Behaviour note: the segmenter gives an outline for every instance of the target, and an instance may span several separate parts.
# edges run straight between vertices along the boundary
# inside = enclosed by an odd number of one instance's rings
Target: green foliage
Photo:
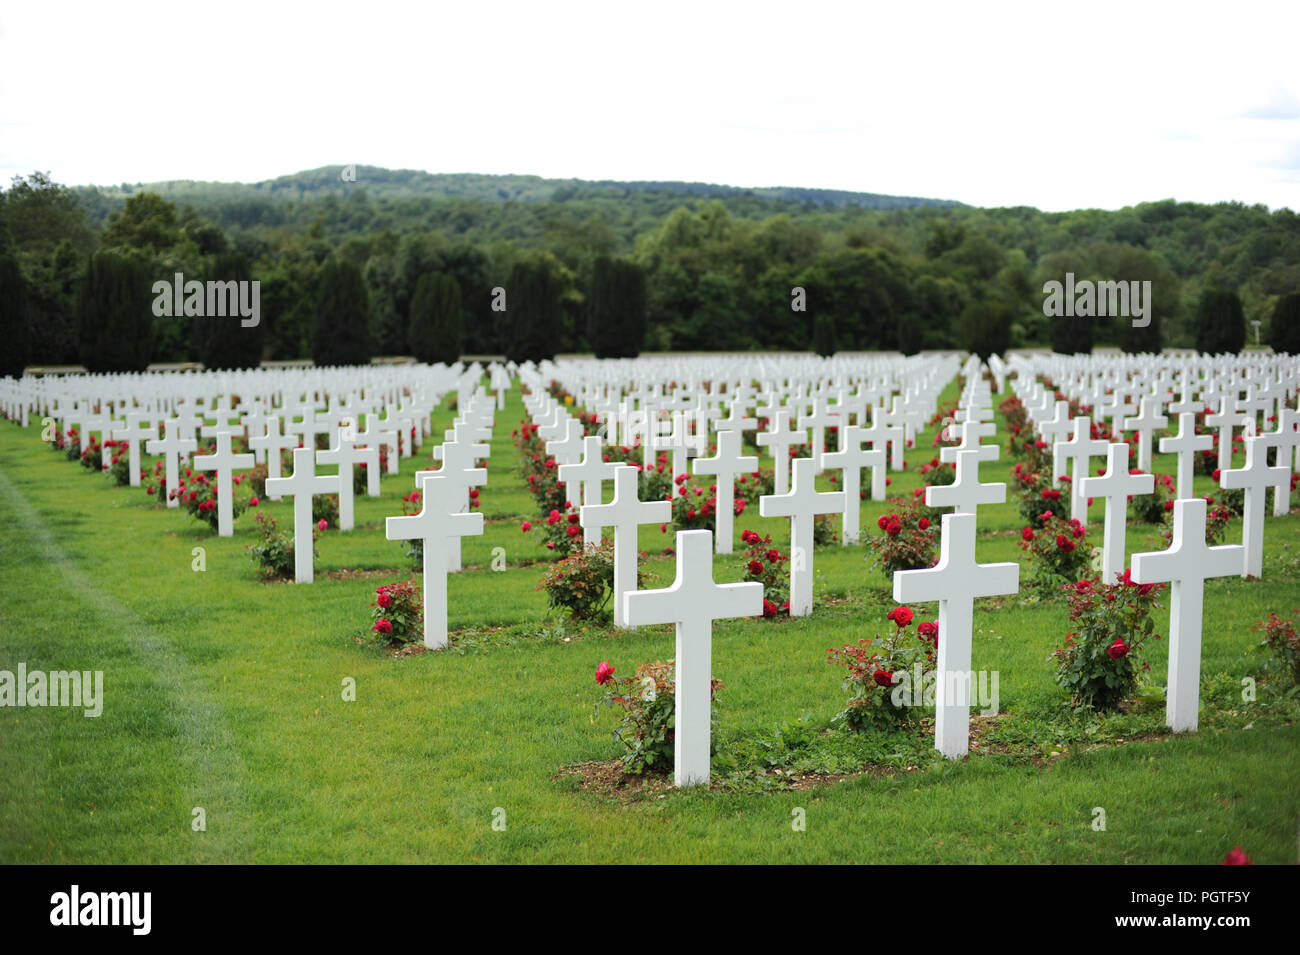
[[[587,339],[596,357],[636,357],[644,345],[647,317],[646,275],[644,269],[634,261],[600,256],[594,260],[587,303]]]
[[[836,336],[835,319],[832,314],[819,314],[814,318],[813,349],[820,357],[832,357],[838,349]]]
[[[635,676],[620,679],[613,676],[615,668],[603,661],[597,672],[597,682],[608,688],[595,707],[597,715],[602,706],[618,707],[622,712],[621,722],[613,731],[614,738],[626,747],[622,759],[625,772],[638,775],[646,772],[667,773],[672,769],[674,760],[675,694],[675,663],[657,661],[653,664],[637,664]],[[717,721],[717,692],[724,688],[720,680],[714,678],[711,682],[711,722],[715,730]],[[711,756],[716,748],[716,733],[711,733]]]
[[[392,645],[404,645],[414,643],[422,639],[424,634],[423,605],[420,591],[413,579],[376,587],[376,599],[371,605],[371,618],[373,622],[370,631],[378,641]]]
[[[580,534],[576,536],[573,552],[567,557],[548,567],[537,589],[546,591],[549,599],[548,609],[563,608],[575,619],[588,620],[599,616],[613,594],[614,576],[614,546],[612,541],[602,540],[599,545],[593,544],[582,547]],[[647,556],[642,551],[638,556],[637,587],[642,587],[647,579],[644,571],[640,569]],[[577,528],[577,523],[559,522],[559,526]]]
[[[1202,293],[1197,306],[1195,322],[1196,348],[1204,354],[1239,353],[1245,344],[1245,320],[1240,296],[1234,291],[1211,288]]]
[[[1069,691],[1075,704],[1101,710],[1112,710],[1136,692],[1140,669],[1150,669],[1141,660],[1141,648],[1148,638],[1159,639],[1150,614],[1164,585],[1135,585],[1126,569],[1121,582],[1113,584],[1084,580],[1066,588],[1070,602],[1070,620],[1079,629],[1066,635],[1065,645],[1051,654],[1058,664],[1056,682]]]
[[[1264,637],[1259,645],[1260,649],[1271,654],[1272,658],[1269,662],[1269,667],[1278,669],[1286,681],[1293,685],[1300,684],[1300,634],[1298,634],[1295,621],[1279,617],[1275,612],[1269,612],[1267,620],[1258,622],[1251,628],[1258,632],[1263,632]]]
[[[876,521],[879,533],[865,536],[869,556],[885,576],[891,578],[897,570],[925,569],[933,566],[937,559],[936,548],[941,510],[924,505],[922,496],[916,495],[899,505],[897,500],[891,501],[898,509],[882,515]]]
[[[91,372],[143,371],[150,361],[153,336],[152,277],[147,259],[138,253],[116,250],[104,250],[92,256],[78,294],[77,305],[78,339],[81,363]]]
[[[451,275],[426,273],[417,281],[411,302],[408,332],[408,341],[412,353],[418,361],[431,364],[440,362],[449,365],[454,364],[461,355],[464,339],[464,323],[460,287]]]
[[[246,546],[246,550],[264,578],[272,579],[292,579],[295,574],[294,536],[290,533],[278,531],[275,519],[267,517],[260,512],[255,516],[262,536],[261,541]],[[313,559],[316,557],[313,546]],[[313,531],[313,541],[316,535]]]
[[[21,377],[29,358],[29,317],[27,284],[16,259],[10,255],[0,254],[0,304],[0,341],[4,342],[3,354],[0,358],[0,376]]]
[[[312,358],[317,366],[365,364],[370,361],[369,297],[360,269],[352,263],[331,259],[319,271],[311,337]]]
[[[859,732],[871,729],[889,730],[918,715],[921,708],[913,705],[918,693],[923,705],[933,705],[933,691],[929,690],[930,700],[926,700],[926,685],[932,687],[936,663],[938,632],[937,621],[919,623],[915,636],[908,630],[915,616],[909,607],[897,607],[887,615],[894,625],[885,635],[859,639],[856,643],[827,649],[827,663],[845,668],[844,688],[850,695],[846,708],[833,718],[832,723],[843,723],[851,730]],[[921,687],[912,686],[918,676],[918,664]]]
[[[991,355],[1004,353],[1010,346],[1013,314],[1005,302],[991,299],[985,299],[968,304],[958,318],[958,333],[963,348],[976,354],[983,360],[987,360]]]
[[[259,289],[259,324],[245,328],[236,308],[235,316],[230,315],[227,301],[227,316],[206,315],[189,319],[190,336],[193,343],[195,356],[209,369],[237,369],[257,367],[262,357],[263,321],[264,317]],[[214,255],[206,269],[205,280],[224,282],[252,282],[252,270],[246,257],[237,251]],[[163,321],[181,321],[164,317]]]
[[[1275,352],[1293,355],[1300,355],[1300,290],[1279,297],[1273,309],[1270,322],[1268,342]]]
[[[506,310],[501,316],[499,338],[505,351],[506,359],[521,363],[553,358],[563,344],[563,297],[566,283],[554,259],[538,257],[515,264],[506,287]]]

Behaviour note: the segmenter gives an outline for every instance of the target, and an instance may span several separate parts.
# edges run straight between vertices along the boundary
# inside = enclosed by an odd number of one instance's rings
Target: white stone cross
[[[390,517],[386,519],[386,536],[388,540],[422,539],[423,545],[424,645],[432,649],[445,648],[448,644],[447,599],[447,557],[443,549],[450,538],[482,535],[484,526],[482,513],[454,513],[452,508],[458,507],[455,486],[437,472],[424,472],[421,484],[421,509],[417,514]]]
[[[1154,476],[1148,473],[1130,474],[1129,466],[1128,445],[1124,443],[1110,443],[1107,468],[1103,475],[1086,477],[1082,482],[1084,497],[1100,497],[1105,499],[1102,581],[1106,584],[1114,584],[1125,568],[1127,500],[1131,496],[1154,493]]]
[[[786,407],[775,407],[769,420],[769,430],[758,434],[756,438],[756,444],[761,447],[768,447],[774,462],[774,492],[779,495],[786,493],[789,485],[789,447],[807,443],[807,435],[803,430],[790,430],[791,409]]]
[[[369,471],[377,472],[379,465],[378,449],[370,447],[358,447],[354,436],[341,429],[336,432],[337,442],[334,447],[319,452],[316,459],[318,464],[338,466],[339,490],[339,529],[345,532],[354,528],[354,465],[365,463]]]
[[[448,486],[444,491],[457,501],[458,512],[467,512],[471,509],[469,493],[470,487],[486,485],[488,478],[487,469],[473,466],[488,451],[485,444],[470,444],[448,441],[434,448],[432,453],[434,458],[442,461],[442,467],[436,471],[416,471],[415,478],[417,489],[421,488],[423,480],[428,476],[436,475],[447,480]],[[453,537],[447,542],[448,572],[458,572],[462,569],[461,556],[461,542],[459,537]]]
[[[785,494],[762,495],[759,500],[761,517],[789,517],[791,524],[791,552],[790,613],[792,617],[809,615],[812,609],[814,522],[817,515],[829,513],[843,513],[846,504],[844,491],[817,492],[813,458],[799,458],[794,461],[794,472],[791,489]]]
[[[265,484],[267,497],[277,501],[286,493],[294,498],[294,536],[295,580],[299,583],[312,583],[314,578],[314,544],[312,530],[313,496],[332,493],[337,485],[337,475],[315,475],[315,457],[317,452],[311,446],[293,449],[293,476],[268,479]]]
[[[615,462],[608,462],[603,459],[603,443],[601,437],[593,435],[583,438],[583,458],[580,463],[560,465],[557,474],[559,480],[565,484],[567,501],[572,504],[597,505],[602,503],[603,483],[613,479],[619,464]],[[600,528],[594,525],[584,526],[584,546],[600,543]]]
[[[866,428],[845,424],[841,428],[841,449],[823,456],[824,467],[832,470],[837,469],[841,471],[840,485],[845,497],[845,507],[842,520],[842,544],[846,546],[857,541],[860,534],[860,468],[871,467],[872,494],[873,500],[883,499],[886,464],[886,454],[883,448],[864,449],[862,445],[866,442]]]
[[[1200,451],[1209,450],[1214,447],[1214,440],[1210,434],[1195,434],[1195,413],[1182,412],[1178,414],[1179,426],[1179,433],[1175,436],[1161,438],[1159,444],[1160,453],[1175,453],[1177,458],[1176,498],[1192,498],[1195,468],[1195,454]]]
[[[954,507],[954,513],[977,514],[977,507],[982,504],[1004,503],[1006,499],[1006,483],[985,484],[980,482],[978,473],[980,452],[975,450],[959,451],[956,457],[956,477],[953,483],[948,485],[931,485],[926,488],[925,501],[929,507]]]
[[[266,451],[267,478],[278,479],[281,475],[281,451],[295,448],[298,442],[296,436],[281,434],[281,423],[278,415],[267,415],[263,420],[264,433],[249,438],[248,442],[250,449]]]
[[[624,616],[631,626],[672,623],[676,626],[674,742],[674,784],[681,787],[708,783],[710,774],[712,672],[711,667],[712,621],[762,614],[763,588],[761,582],[715,584],[712,569],[713,547],[711,532],[706,530],[679,531],[676,536],[676,577],[670,588],[626,593]]]
[[[1094,456],[1098,456],[1108,453],[1109,443],[1103,439],[1091,439],[1091,419],[1087,416],[1080,416],[1073,419],[1074,432],[1069,440],[1064,443],[1064,457],[1073,462],[1073,474],[1071,490],[1071,517],[1087,525],[1087,497],[1082,492],[1081,486],[1083,479],[1089,475],[1091,470],[1090,460]]]
[[[614,497],[609,504],[583,505],[579,511],[580,521],[585,530],[589,525],[596,529],[599,540],[599,529],[609,526],[614,527],[614,582],[613,593],[615,626],[630,627],[624,617],[624,595],[636,589],[638,529],[639,524],[664,523],[672,519],[672,504],[667,501],[655,501],[643,502],[639,500],[639,473],[633,465],[619,464],[614,475]]]
[[[1220,486],[1225,489],[1244,489],[1242,517],[1245,558],[1242,577],[1262,577],[1263,532],[1267,489],[1271,486],[1289,486],[1291,469],[1278,465],[1267,465],[1267,444],[1263,436],[1253,435],[1245,438],[1246,458],[1243,468],[1220,471]]]
[[[1125,431],[1136,431],[1138,438],[1137,467],[1144,471],[1151,471],[1152,445],[1153,435],[1156,430],[1165,428],[1168,424],[1168,418],[1160,412],[1162,404],[1161,399],[1153,394],[1141,397],[1140,412],[1136,417],[1125,418],[1123,424]]]
[[[399,473],[400,456],[398,435],[395,429],[384,429],[377,415],[369,412],[366,416],[366,426],[358,435],[358,442],[366,446],[373,446],[378,450],[385,446],[390,450],[387,456],[387,474],[394,475]],[[368,495],[379,496],[379,475],[368,475]]]
[[[1277,466],[1286,468],[1290,472],[1292,459],[1300,445],[1300,410],[1279,406],[1277,414],[1278,419],[1276,431],[1261,433],[1265,446],[1278,448],[1275,459]],[[1285,516],[1289,511],[1291,490],[1289,481],[1275,486],[1273,516]]]
[[[981,444],[979,439],[996,434],[996,426],[989,424],[970,420],[957,424],[950,425],[947,430],[950,438],[955,431],[958,436],[959,443],[954,446],[947,446],[940,448],[939,457],[943,463],[955,463],[959,452],[968,450],[978,451],[978,461],[997,461],[1000,449],[996,444]]]
[[[758,457],[741,455],[741,432],[737,430],[723,430],[716,433],[716,455],[706,458],[696,458],[693,463],[694,474],[715,474],[716,521],[715,545],[719,554],[729,554],[733,552],[734,534],[734,483],[737,475],[752,473],[758,469]]]
[[[1018,593],[1020,563],[977,564],[975,560],[976,516],[971,514],[947,514],[942,516],[941,555],[937,564],[930,569],[895,571],[893,578],[893,598],[900,603],[939,600],[939,637],[936,670],[936,708],[935,747],[946,757],[955,758],[968,753],[973,607],[975,598]]]
[[[1218,413],[1207,414],[1205,418],[1206,427],[1217,428],[1219,432],[1218,445],[1218,468],[1223,471],[1231,467],[1231,449],[1233,428],[1243,424],[1244,416],[1240,413],[1238,401],[1235,391],[1221,395]]]
[[[820,474],[824,467],[823,460],[826,428],[836,425],[840,418],[830,412],[825,398],[818,398],[814,400],[812,413],[800,415],[798,423],[800,429],[810,429],[812,452],[811,456],[815,464],[815,473]]]
[[[197,451],[197,441],[193,438],[181,437],[179,419],[166,419],[163,423],[164,435],[162,439],[153,439],[148,442],[147,453],[155,455],[160,454],[164,456],[165,480],[165,493],[167,508],[179,507],[179,497],[173,497],[172,492],[178,485],[179,465],[180,455]]]
[[[234,454],[231,450],[231,434],[226,431],[221,431],[216,434],[217,448],[215,454],[193,457],[193,468],[200,470],[213,470],[217,472],[216,490],[218,514],[218,533],[220,537],[233,537],[233,472],[235,468],[249,468],[255,464],[255,457],[249,453]]]
[[[1194,731],[1198,724],[1200,661],[1201,653],[1204,582],[1207,578],[1229,576],[1240,572],[1245,560],[1245,548],[1241,545],[1206,546],[1205,537],[1207,502],[1199,498],[1176,500],[1171,544],[1166,551],[1134,554],[1131,579],[1137,584],[1171,583],[1168,679],[1166,714],[1167,724],[1174,732]]]
[[[153,440],[157,438],[157,426],[151,422],[146,425],[149,416],[139,412],[129,412],[126,416],[126,423],[124,427],[113,431],[112,436],[114,440],[129,442],[129,484],[133,487],[140,487],[140,454],[144,440]]]

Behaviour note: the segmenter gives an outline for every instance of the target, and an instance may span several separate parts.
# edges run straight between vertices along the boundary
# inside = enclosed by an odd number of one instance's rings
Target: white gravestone
[[[1225,489],[1244,489],[1242,518],[1243,526],[1243,542],[1246,556],[1242,573],[1243,577],[1262,577],[1263,532],[1267,489],[1271,487],[1289,485],[1290,471],[1287,467],[1267,464],[1267,444],[1263,436],[1253,435],[1245,438],[1246,448],[1246,460],[1243,468],[1223,470],[1220,475],[1220,486]]]
[[[954,513],[977,514],[978,505],[1006,502],[1006,483],[985,484],[980,482],[978,472],[980,452],[976,450],[959,451],[956,456],[956,477],[953,483],[948,485],[931,485],[926,488],[925,501],[929,507],[954,507]]]
[[[948,514],[942,516],[941,555],[937,564],[929,569],[894,572],[893,581],[893,598],[900,603],[939,601],[939,638],[936,668],[936,711],[935,746],[945,757],[955,758],[968,753],[973,605],[976,598],[1018,593],[1020,563],[977,564],[975,560],[976,516],[969,514]]]
[[[840,431],[840,450],[823,454],[823,467],[829,470],[839,469],[841,473],[840,485],[845,496],[845,507],[842,520],[842,544],[846,546],[857,541],[860,535],[860,468],[869,466],[872,470],[873,493],[878,475],[883,497],[883,482],[887,465],[885,450],[878,448],[864,449],[863,444],[867,441],[865,428],[845,424]]]
[[[1199,435],[1195,433],[1195,414],[1184,412],[1178,415],[1179,433],[1175,436],[1161,438],[1159,444],[1160,453],[1174,453],[1177,457],[1176,497],[1180,499],[1193,497],[1195,454],[1200,451],[1211,450],[1214,446],[1213,436],[1207,434]]]
[[[763,587],[759,582],[715,584],[712,571],[713,547],[711,532],[706,530],[678,531],[676,539],[676,577],[670,588],[626,593],[624,615],[630,626],[672,623],[676,625],[675,692],[674,783],[680,787],[708,783],[710,774],[711,713],[712,672],[711,665],[712,621],[762,614]]]
[[[173,497],[171,492],[178,487],[180,456],[197,450],[197,441],[193,438],[180,437],[180,422],[175,419],[168,419],[163,422],[164,438],[148,441],[147,453],[156,455],[161,453],[164,457],[166,503],[168,508],[179,507],[179,497]]]
[[[236,454],[232,452],[230,432],[221,431],[216,434],[217,450],[213,455],[197,456],[193,459],[193,468],[200,470],[213,470],[217,472],[216,486],[218,517],[218,534],[222,537],[233,537],[233,472],[235,468],[251,468],[255,463],[255,457],[249,453]]]
[[[1240,573],[1245,560],[1245,548],[1241,545],[1207,546],[1205,540],[1207,501],[1197,498],[1175,501],[1172,540],[1167,551],[1134,554],[1132,578],[1137,584],[1171,583],[1168,679],[1166,715],[1167,725],[1175,732],[1194,731],[1198,724],[1200,664],[1202,636],[1204,580]]]
[[[294,472],[290,477],[268,479],[265,484],[267,497],[277,501],[286,493],[294,498],[294,526],[295,580],[299,583],[312,583],[314,579],[312,501],[314,496],[332,493],[337,485],[337,475],[315,475],[315,450],[311,447],[294,448],[293,455]]]
[[[423,585],[425,645],[433,650],[448,646],[447,600],[447,557],[444,551],[448,539],[482,535],[484,526],[482,513],[454,513],[451,508],[458,507],[457,490],[449,479],[436,472],[425,472],[421,485],[421,510],[415,515],[388,517],[386,521],[386,536],[388,540],[419,539],[423,540]]]
[[[789,517],[791,522],[790,599],[790,613],[792,617],[809,615],[812,609],[812,601],[814,522],[817,514],[842,513],[845,507],[844,491],[816,492],[813,458],[797,458],[794,463],[794,475],[791,490],[784,494],[763,495],[760,499],[760,515],[764,517]]]
[[[600,436],[588,436],[583,439],[583,457],[581,463],[560,465],[557,474],[558,479],[565,484],[566,489],[573,488],[575,498],[581,490],[580,499],[582,505],[599,505],[602,501],[603,484],[607,480],[612,480],[619,465],[615,462],[608,462],[603,459],[603,444]],[[593,525],[589,527],[584,525],[584,546],[600,543],[600,528]]]
[[[623,615],[623,596],[636,589],[638,544],[638,525],[664,523],[672,519],[671,503],[667,501],[640,502],[639,497],[639,473],[633,465],[618,465],[614,477],[615,493],[610,504],[583,505],[579,511],[580,521],[585,530],[589,525],[597,529],[609,526],[614,527],[614,582],[613,593],[615,626],[628,627]]]
[[[1103,475],[1085,478],[1081,483],[1083,496],[1105,498],[1102,581],[1106,584],[1114,584],[1125,568],[1127,500],[1131,496],[1150,494],[1154,492],[1154,475],[1147,473],[1129,474],[1129,446],[1124,443],[1110,443],[1107,468]]]
[[[752,473],[758,469],[758,459],[754,456],[742,456],[741,451],[741,432],[737,430],[717,431],[715,456],[706,458],[696,458],[693,463],[693,469],[696,475],[707,474],[715,476],[716,495],[716,528],[715,543],[718,554],[729,554],[733,552],[734,534],[735,480],[738,475]]]

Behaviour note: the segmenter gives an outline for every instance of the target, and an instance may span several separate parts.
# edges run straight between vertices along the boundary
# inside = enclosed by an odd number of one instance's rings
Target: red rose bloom
[[[1235,847],[1225,856],[1222,865],[1252,865],[1253,863],[1248,854],[1239,847]]]
[[[525,533],[531,531],[533,526],[531,522],[526,520],[521,525],[521,531]]]
[[[392,633],[392,625],[390,621],[384,618],[380,618],[375,624],[373,629],[378,633],[385,635]]]
[[[599,665],[596,672],[596,683],[603,685],[609,682],[613,677],[616,668],[612,666],[606,661],[602,661]]]
[[[386,609],[391,607],[393,601],[391,595],[386,592],[378,595],[377,600],[377,604],[382,608]]]
[[[893,679],[891,675],[882,669],[876,669],[873,675],[874,682],[881,687],[888,688],[893,686]]]
[[[904,606],[902,607],[896,607],[887,614],[887,619],[893,620],[899,629],[903,629],[911,624],[915,613],[909,608]]]
[[[764,571],[764,566],[759,560],[751,560],[747,566],[748,571],[753,574],[760,574]]]
[[[885,530],[888,536],[893,537],[898,536],[902,529],[900,524],[896,522],[890,522]]]
[[[1022,541],[1028,542],[1032,541],[1035,537],[1033,529],[1027,526],[1021,530]]]
[[[921,517],[918,522],[919,529],[923,531],[928,529],[930,525],[929,519],[925,517]]]
[[[771,562],[777,562],[780,558],[780,553],[775,549],[769,549],[767,552],[767,559]]]
[[[582,533],[582,531],[580,527],[571,524],[567,529],[567,533],[570,538],[576,537]]]
[[[1114,660],[1118,660],[1126,656],[1129,651],[1128,647],[1121,638],[1117,638],[1110,646],[1107,651],[1108,655]]]

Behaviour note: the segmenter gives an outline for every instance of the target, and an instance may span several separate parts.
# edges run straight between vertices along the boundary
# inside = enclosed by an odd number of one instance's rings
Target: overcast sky
[[[43,170],[67,185],[186,179],[252,182],[328,164],[353,163],[441,172],[517,173],[559,178],[689,180],[745,186],[806,186],[955,199],[982,206],[1032,205],[1047,210],[1120,207],[1150,200],[1239,201],[1300,210],[1300,2],[1210,4],[1076,3],[715,3],[421,2],[276,3],[15,3],[0,13],[0,177]]]

